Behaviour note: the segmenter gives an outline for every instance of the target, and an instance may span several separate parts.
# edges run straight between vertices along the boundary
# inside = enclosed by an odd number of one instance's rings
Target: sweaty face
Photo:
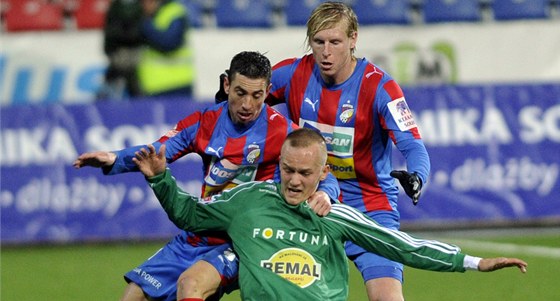
[[[287,202],[292,205],[296,205],[308,199],[316,190],[320,181],[326,178],[328,172],[328,168],[325,164],[325,153],[321,151],[319,145],[313,145],[306,147],[300,147],[296,148],[285,144],[282,148],[280,163],[281,181],[281,190]]]
[[[245,125],[255,120],[261,112],[264,101],[270,89],[270,85],[265,78],[259,79],[252,79],[238,73],[230,83],[227,78],[224,83],[224,87],[228,94],[229,112],[230,117],[235,124],[243,124]]]
[[[350,77],[353,71],[354,65],[352,51],[355,47],[357,36],[355,31],[350,38],[346,33],[346,23],[342,20],[334,27],[329,29],[325,29],[318,32],[311,38],[309,43],[312,50],[315,61],[319,68],[323,79],[329,84],[340,84]]]

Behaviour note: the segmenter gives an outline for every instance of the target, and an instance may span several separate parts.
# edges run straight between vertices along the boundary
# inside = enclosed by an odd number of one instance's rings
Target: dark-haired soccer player
[[[204,169],[203,197],[207,197],[242,183],[254,180],[268,180],[278,176],[278,163],[281,146],[287,134],[294,130],[297,126],[263,103],[270,89],[271,64],[265,56],[257,52],[242,52],[233,57],[230,66],[230,76],[223,85],[230,100],[188,116],[179,122],[174,129],[153,144],[157,147],[166,145],[166,161],[171,162],[189,153],[197,153],[202,157]],[[172,300],[193,297],[204,299],[217,292],[215,299],[237,287],[237,260],[225,233],[199,234],[183,231],[159,251],[141,265],[125,275],[128,285],[121,300],[127,301],[155,299],[162,300]],[[78,168],[84,166],[102,167],[107,175],[139,170],[132,161],[135,152],[146,146],[138,146],[114,152],[93,152],[80,155],[73,165]],[[325,214],[330,208],[330,199],[338,198],[339,188],[332,174],[312,203],[318,214]]]

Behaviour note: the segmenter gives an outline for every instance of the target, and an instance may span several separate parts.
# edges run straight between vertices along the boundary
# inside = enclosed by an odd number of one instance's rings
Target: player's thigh
[[[398,280],[394,278],[388,277],[378,278],[372,279],[366,282],[366,288],[368,297],[370,301],[403,301],[404,299],[402,291],[402,283]]]
[[[182,273],[197,262],[216,249],[216,246],[193,246],[185,242],[181,236],[177,235],[176,237],[142,264],[125,274],[125,281],[137,284],[147,296],[154,299],[163,300],[175,300],[177,295],[177,281]]]
[[[362,248],[350,242],[347,242],[346,247],[346,253],[349,259],[352,260],[356,267],[361,273],[363,278],[366,282],[373,279],[382,278],[393,278],[401,282],[403,281],[403,266],[402,264],[388,259],[379,255],[368,252]]]
[[[130,282],[126,287],[124,292],[120,300],[121,301],[148,301],[148,300],[145,296],[141,288],[136,284],[132,282]]]
[[[202,256],[201,260],[206,267],[208,263],[212,268],[213,266],[215,272],[217,272],[220,280],[220,288],[223,292],[228,293],[238,288],[238,283],[239,261],[237,255],[233,251],[230,243],[214,247],[213,251],[208,252]]]
[[[178,281],[179,296],[190,297],[202,295],[206,297],[217,291],[222,281],[221,276],[217,269],[211,263],[201,260],[194,264],[181,274]]]
[[[202,296],[206,298],[210,295],[215,293],[214,297],[218,299],[225,293],[230,293],[234,290],[238,289],[238,260],[236,255],[232,250],[229,244],[223,244],[225,245],[215,246],[213,250],[206,253],[195,263],[184,272],[181,275],[178,282],[178,297],[182,298],[191,297],[198,297]]]

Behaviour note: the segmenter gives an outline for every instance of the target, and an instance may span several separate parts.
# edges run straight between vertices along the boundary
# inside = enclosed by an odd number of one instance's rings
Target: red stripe
[[[268,95],[265,101],[268,105],[272,106],[283,103],[284,102],[283,97],[283,96],[285,93],[286,88],[285,86],[273,92]]]
[[[318,116],[318,121],[319,123],[335,125],[336,123],[337,112],[339,105],[340,99],[341,93],[342,95],[342,90],[337,90],[333,91],[323,88],[321,92],[320,105]]]
[[[230,162],[237,165],[241,165],[243,162],[243,151],[245,147],[246,143],[246,135],[238,138],[228,138],[224,147],[223,156],[230,159]]]
[[[394,80],[390,80],[384,84],[383,89],[388,93],[392,100],[398,99],[399,98],[404,97],[404,95],[400,87]]]
[[[201,151],[198,153],[203,153],[206,149],[209,143],[211,137],[220,115],[223,109],[222,106],[219,110],[213,111],[208,111],[204,113],[204,117],[201,118],[202,121],[200,125],[196,139],[197,141],[194,145],[198,145],[199,149],[194,151]]]
[[[190,115],[179,121],[171,131],[174,131],[179,132],[186,128],[187,128],[195,124],[200,120],[201,116],[201,112],[198,111]],[[159,142],[163,143],[173,136],[169,136],[166,134],[158,139]]]
[[[267,117],[269,121],[267,127],[266,142],[263,151],[263,162],[260,164],[255,177],[255,180],[264,180],[273,179],[278,162],[282,145],[288,132],[288,120],[274,109],[267,107]]]
[[[289,102],[288,104],[291,109],[290,112],[290,117],[293,122],[299,123],[300,115],[300,109],[295,108],[301,108],[302,106],[304,95],[310,76],[312,75],[313,67],[315,63],[312,55],[307,55],[302,58],[295,71],[291,79],[290,84],[290,94],[288,98]]]
[[[297,60],[297,58],[288,58],[290,59],[286,59],[279,62],[272,67],[272,70],[275,70],[284,66],[292,64],[293,62]]]
[[[380,210],[392,210],[389,201],[379,185],[373,164],[373,158],[371,152],[373,142],[371,138],[374,132],[373,113],[374,102],[377,90],[383,75],[381,71],[375,68],[371,63],[364,69],[364,74],[369,74],[369,77],[363,76],[357,103],[358,104],[355,125],[354,160],[356,171],[356,175],[360,185],[365,208],[367,211]],[[367,183],[367,185],[362,184]]]

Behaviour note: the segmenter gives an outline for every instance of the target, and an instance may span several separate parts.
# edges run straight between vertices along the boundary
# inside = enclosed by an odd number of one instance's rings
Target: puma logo
[[[304,102],[308,104],[312,107],[312,108],[315,113],[315,106],[319,100],[315,100],[315,102],[312,102],[309,98],[305,98]]]
[[[217,150],[212,147],[208,147],[207,150],[207,152],[210,152],[215,154],[217,156],[215,157],[220,157],[219,151],[223,148],[221,147],[220,146]]]
[[[375,68],[374,67],[374,71],[370,72],[365,75],[366,78],[369,79],[369,77],[373,76],[372,75],[377,73],[378,74],[382,74]]]

